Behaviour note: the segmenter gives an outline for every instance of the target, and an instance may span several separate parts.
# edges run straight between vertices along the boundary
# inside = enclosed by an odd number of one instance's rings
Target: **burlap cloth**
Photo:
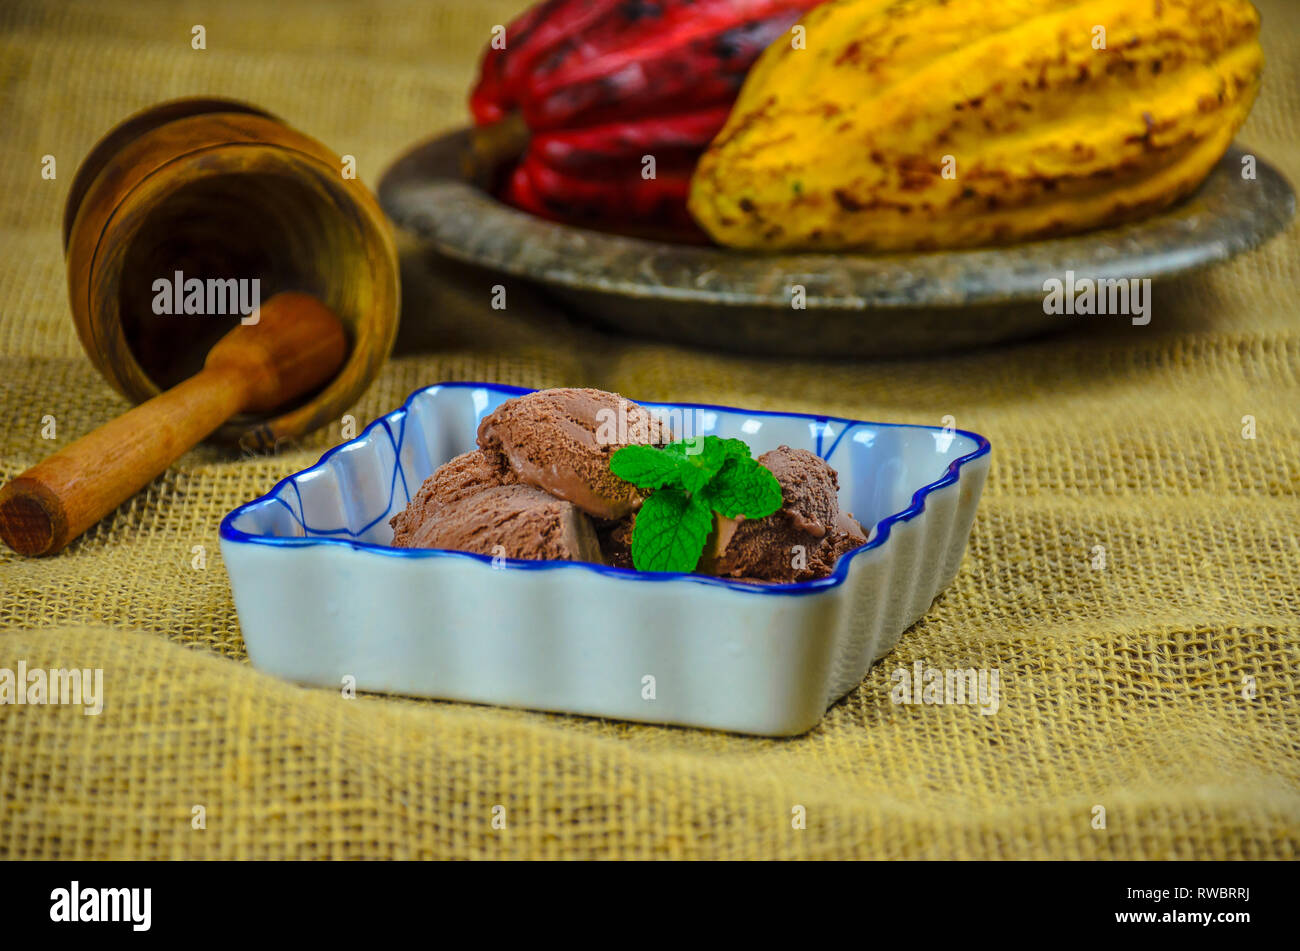
[[[1149,327],[1095,318],[1058,337],[963,355],[885,363],[762,361],[620,339],[576,325],[513,288],[507,315],[486,310],[486,287],[429,278],[424,262],[410,256],[400,350],[353,412],[363,422],[396,406],[415,387],[450,378],[537,386],[596,385],[641,398],[690,400],[935,424],[946,414],[993,440],[993,467],[961,575],[926,617],[810,735],[783,741],[374,695],[355,700],[278,681],[249,667],[216,538],[219,518],[339,440],[337,427],[273,457],[242,459],[208,447],[195,451],[60,557],[31,561],[0,552],[0,667],[103,667],[106,709],[96,718],[71,707],[0,707],[0,858],[143,857],[971,857],[1294,858],[1300,838],[1300,594],[1300,507],[1296,500],[1300,444],[1300,246],[1295,228],[1263,249],[1160,292]],[[126,408],[83,357],[68,313],[59,232],[61,208],[76,165],[101,134],[129,113],[166,98],[210,92],[252,100],[345,153],[371,185],[406,146],[460,121],[478,49],[518,3],[205,3],[8,0],[0,8],[0,407],[0,475],[7,478]],[[1268,65],[1263,94],[1240,138],[1300,182],[1300,5],[1262,2]],[[969,707],[892,705],[890,672],[917,659],[935,667],[1000,669],[1001,709],[990,717]],[[190,49],[191,25],[206,26],[207,50]],[[44,154],[57,156],[57,180],[40,178]],[[56,417],[57,439],[40,438],[42,416]],[[792,829],[792,806],[806,807],[807,829]],[[506,806],[507,829],[492,829],[493,806]],[[1243,439],[1243,415],[1256,417],[1257,439]],[[206,829],[193,829],[194,805],[206,808]],[[1105,546],[1106,568],[1091,567],[1095,545]],[[205,545],[206,569],[194,569],[194,545]]]

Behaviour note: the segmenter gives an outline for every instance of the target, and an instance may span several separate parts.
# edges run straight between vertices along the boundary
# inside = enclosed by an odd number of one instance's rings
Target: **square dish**
[[[831,576],[808,582],[762,585],[696,574],[650,573],[587,563],[504,559],[457,551],[392,548],[389,520],[439,465],[474,447],[478,422],[502,403],[529,390],[493,384],[443,383],[418,390],[398,409],[221,520],[220,542],[250,660],[260,669],[297,682],[339,688],[350,675],[358,689],[774,736],[806,733],[830,705],[860,683],[867,671],[929,607],[958,571],[989,465],[989,441],[966,431],[689,404],[640,403],[652,413],[692,412],[698,434],[744,439],[756,455],[783,444],[817,453],[839,472],[841,508],[854,514],[868,533],[868,543],[840,558]]]

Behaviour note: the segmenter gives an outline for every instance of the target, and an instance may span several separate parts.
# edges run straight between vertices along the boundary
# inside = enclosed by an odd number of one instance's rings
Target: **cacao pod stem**
[[[516,111],[495,122],[475,127],[471,133],[469,146],[461,157],[463,172],[466,178],[484,190],[491,191],[496,187],[503,167],[514,162],[525,152],[529,144],[530,132],[521,114]]]

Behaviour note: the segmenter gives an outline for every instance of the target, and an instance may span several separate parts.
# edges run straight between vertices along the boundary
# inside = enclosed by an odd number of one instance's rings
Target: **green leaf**
[[[742,440],[735,438],[729,438],[721,441],[726,458],[731,459],[748,459],[752,458],[749,445]]]
[[[678,459],[688,467],[683,470],[682,484],[688,493],[699,493],[721,469],[727,458],[726,449],[722,440],[715,436],[704,436],[670,444],[664,447],[664,453]]]
[[[646,499],[636,517],[633,528],[631,551],[635,568],[644,571],[690,572],[696,568],[713,523],[711,510],[698,495],[689,497],[678,488],[661,488]]]
[[[633,526],[632,561],[638,570],[684,572],[695,571],[711,530],[714,510],[727,517],[763,518],[778,510],[783,502],[781,488],[773,473],[752,458],[749,446],[741,439],[724,439],[710,435],[669,444],[661,449],[640,445],[624,447],[611,455],[610,470],[618,477],[653,492],[644,502]]]
[[[727,517],[761,518],[773,514],[781,507],[783,500],[780,484],[770,470],[752,459],[730,458],[709,485],[706,494],[706,501],[715,510]]]
[[[680,484],[690,468],[676,457],[649,446],[641,445],[630,445],[619,449],[611,455],[609,465],[611,471],[617,476],[642,488],[659,488],[667,485]]]

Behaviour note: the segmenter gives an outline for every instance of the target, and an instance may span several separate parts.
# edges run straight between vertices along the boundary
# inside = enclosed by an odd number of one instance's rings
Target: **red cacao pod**
[[[685,207],[690,177],[701,154],[722,127],[749,68],[761,52],[821,0],[548,0],[529,9],[504,30],[504,49],[489,45],[469,104],[477,125],[522,120],[530,134],[523,154],[501,184],[501,196],[511,204],[543,217],[609,230],[704,240]]]

